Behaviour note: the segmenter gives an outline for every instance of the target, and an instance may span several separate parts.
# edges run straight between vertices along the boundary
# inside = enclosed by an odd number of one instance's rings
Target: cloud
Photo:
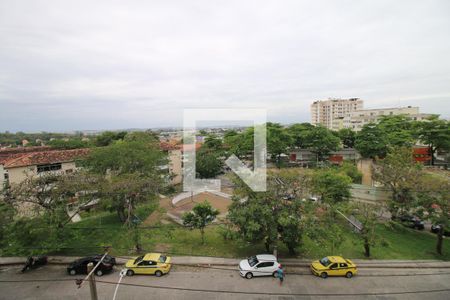
[[[82,1],[67,1],[0,1],[0,130],[45,130],[49,131],[164,126],[180,126],[183,108],[240,107],[267,107],[270,120],[286,123],[310,121],[309,106],[312,101],[332,97],[359,97],[365,100],[367,107],[418,105],[423,112],[437,112],[449,118],[450,72],[450,39],[449,1],[316,1],[173,1]]]

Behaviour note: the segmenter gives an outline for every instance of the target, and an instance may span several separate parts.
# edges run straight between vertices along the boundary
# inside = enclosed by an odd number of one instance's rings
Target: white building
[[[341,120],[348,114],[354,111],[363,109],[363,100],[358,98],[342,99],[333,99],[331,98],[327,100],[322,100],[316,101],[311,104],[311,110],[312,124],[316,125],[320,124],[330,129],[333,129],[341,123],[339,120]]]
[[[340,123],[334,122],[335,128],[331,129],[338,130],[344,128],[349,128],[355,131],[360,131],[365,124],[378,122],[381,116],[406,115],[414,120],[422,120],[430,116],[430,114],[419,113],[419,107],[406,106],[408,107],[390,108],[370,109],[354,111],[345,115],[345,117],[340,120]]]

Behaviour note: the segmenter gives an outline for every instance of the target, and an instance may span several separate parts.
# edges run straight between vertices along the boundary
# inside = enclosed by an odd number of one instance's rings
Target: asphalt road
[[[450,269],[391,269],[387,270],[371,269],[360,270],[360,275],[351,279],[341,278],[333,278],[323,279],[309,275],[307,269],[287,270],[301,273],[304,275],[287,275],[283,286],[279,286],[277,279],[271,277],[247,279],[240,278],[238,271],[174,266],[170,274],[157,278],[153,276],[142,276],[124,277],[122,283],[131,285],[120,285],[116,299],[233,299],[376,299],[450,299]],[[0,272],[0,299],[90,299],[89,285],[87,281],[79,290],[74,279],[82,276],[73,277],[66,274],[64,266],[56,266],[52,265],[21,274],[19,267],[1,267]],[[119,276],[119,269],[113,273],[97,278],[97,286],[99,299],[112,299]],[[442,290],[439,292],[424,292],[432,290]],[[191,289],[207,290],[199,292]],[[20,282],[4,282],[6,281],[22,281]]]

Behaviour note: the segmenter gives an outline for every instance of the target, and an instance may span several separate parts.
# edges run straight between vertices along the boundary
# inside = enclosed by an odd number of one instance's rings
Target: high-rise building
[[[320,100],[316,101],[311,104],[311,108],[312,124],[316,125],[320,124],[330,129],[335,129],[342,126],[342,121],[345,116],[354,111],[363,109],[363,100],[358,98],[340,99],[329,98],[328,100]]]

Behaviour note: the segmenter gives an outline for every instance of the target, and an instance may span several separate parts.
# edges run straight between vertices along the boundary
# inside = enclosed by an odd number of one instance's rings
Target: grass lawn
[[[142,247],[145,251],[155,251],[166,252],[176,255],[198,255],[228,257],[243,257],[266,252],[262,242],[254,244],[250,244],[239,240],[225,240],[220,233],[220,226],[209,226],[205,232],[206,243],[202,246],[200,232],[196,230],[189,230],[174,224],[166,224],[156,228],[139,228],[139,234]],[[92,212],[84,214],[81,222],[68,225],[72,228],[82,228],[91,227],[87,229],[73,229],[70,237],[65,244],[66,248],[51,254],[76,255],[84,255],[101,252],[100,246],[112,245],[112,255],[134,255],[135,236],[136,231],[123,226],[119,221],[116,212]],[[436,236],[428,232],[414,230],[401,227],[390,228],[384,225],[379,225],[376,230],[379,236],[377,244],[371,248],[372,259],[439,259],[450,260],[450,239],[444,239],[444,256],[435,255]],[[304,235],[302,243],[298,248],[298,258],[317,258],[327,255],[341,255],[351,258],[364,258],[362,243],[357,234],[352,232],[347,226],[343,225],[345,229],[345,240],[332,254],[330,244],[319,244]],[[144,204],[137,209],[137,215],[142,220],[157,208],[155,204]],[[286,247],[280,243],[279,252],[282,257],[289,257]]]

